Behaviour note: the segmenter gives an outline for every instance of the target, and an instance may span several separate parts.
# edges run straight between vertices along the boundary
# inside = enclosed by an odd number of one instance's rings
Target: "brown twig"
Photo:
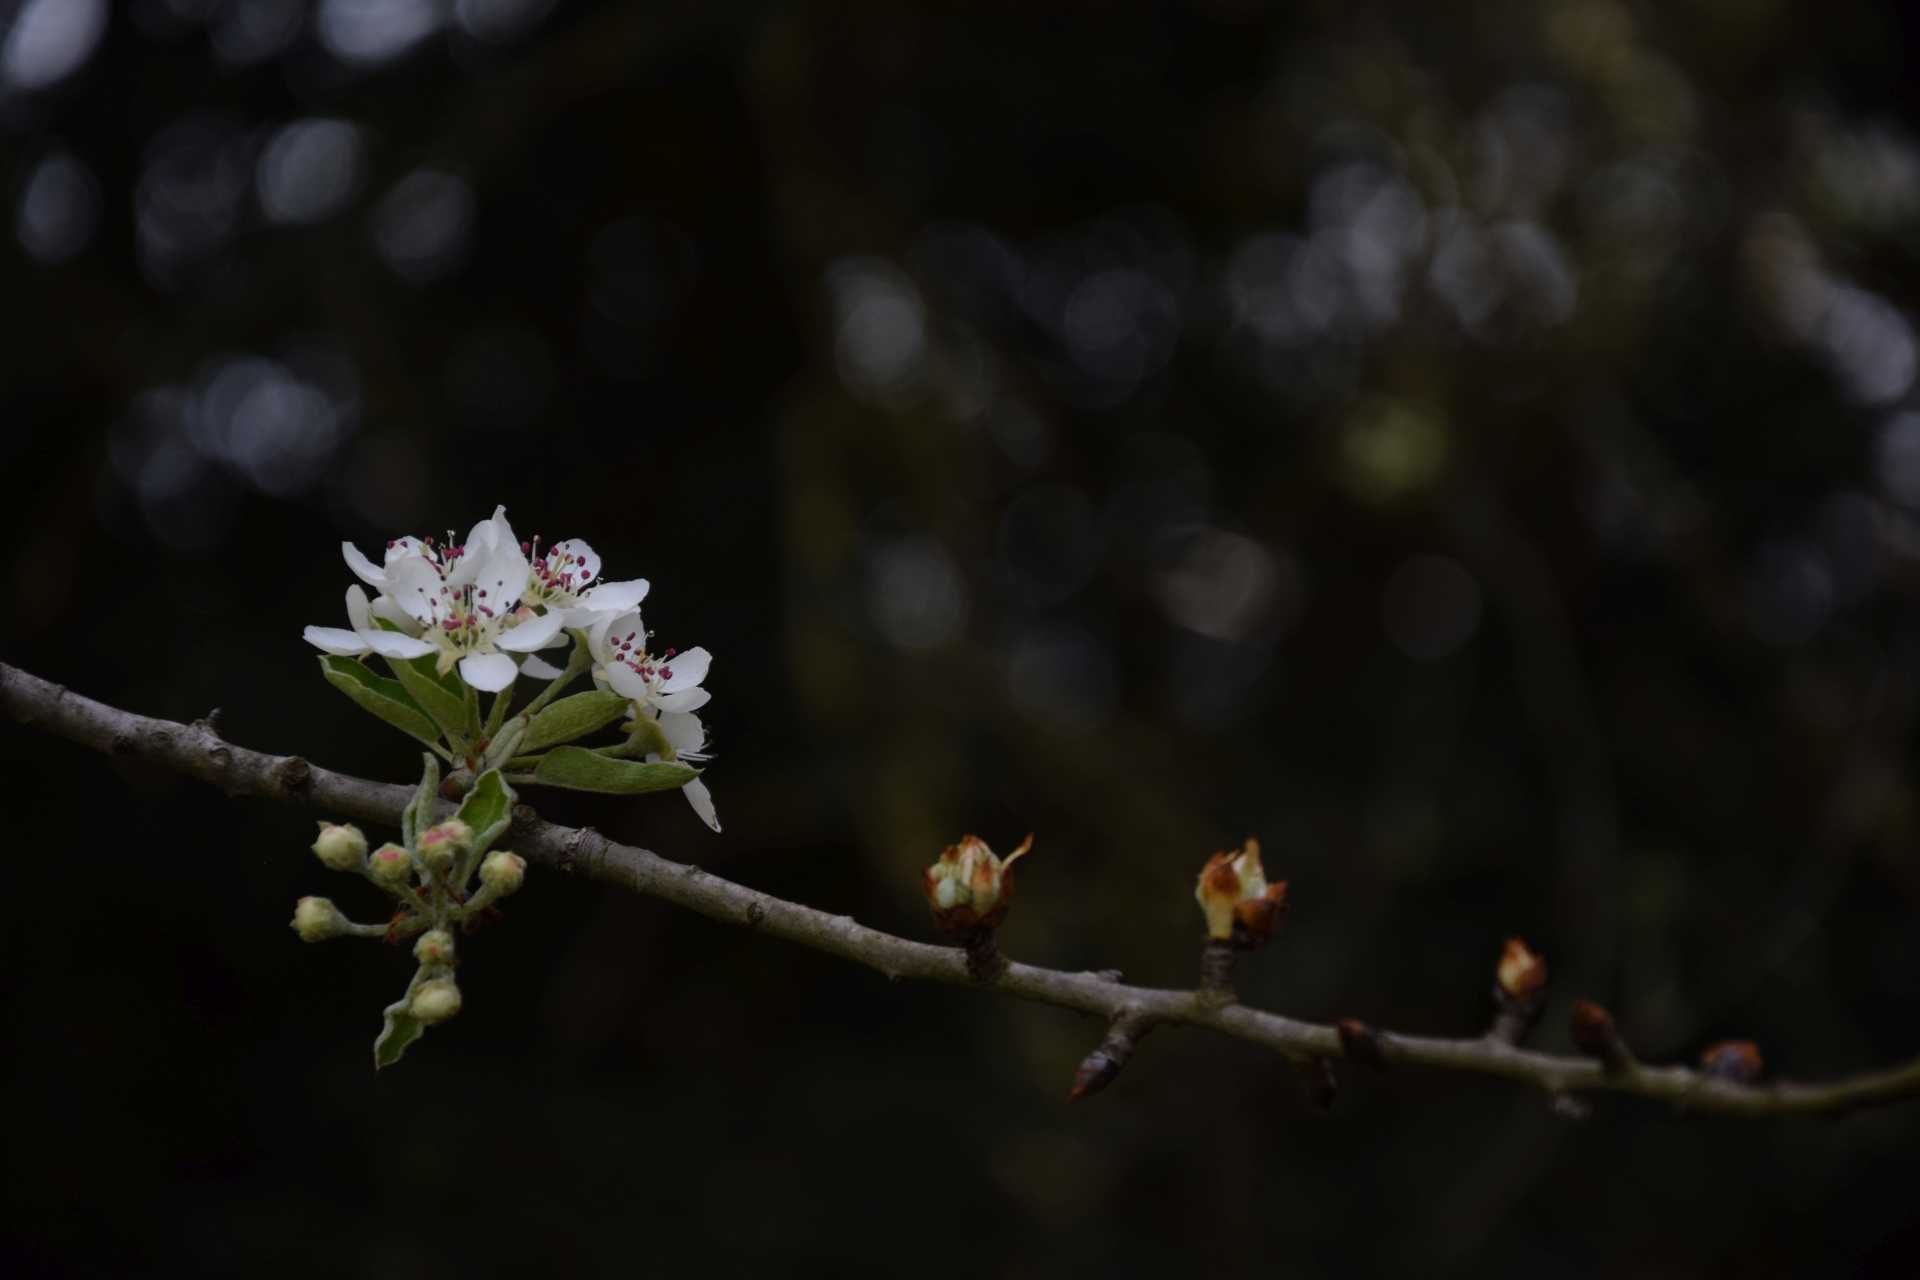
[[[894,978],[974,985],[963,950],[903,939],[826,912],[768,895],[636,847],[617,844],[593,831],[549,824],[521,810],[511,836],[515,848],[530,860],[652,896],[714,919],[843,958]],[[0,662],[0,706],[20,722],[113,755],[143,759],[220,787],[230,796],[257,796],[314,807],[336,815],[394,825],[411,797],[412,787],[363,779],[225,743],[207,722],[188,724],[144,717],[94,701]],[[1898,1067],[1816,1085],[1785,1082],[1745,1083],[1677,1066],[1628,1065],[1608,1072],[1597,1060],[1529,1051],[1484,1036],[1454,1040],[1372,1032],[1368,1050],[1387,1063],[1502,1077],[1539,1088],[1556,1097],[1583,1091],[1612,1091],[1681,1105],[1691,1110],[1753,1115],[1838,1112],[1920,1095],[1920,1058]],[[1011,962],[992,989],[1135,1027],[1181,1024],[1202,1027],[1266,1046],[1296,1060],[1344,1056],[1346,1046],[1336,1029],[1207,998],[1200,992],[1130,987],[1095,972],[1069,972]]]

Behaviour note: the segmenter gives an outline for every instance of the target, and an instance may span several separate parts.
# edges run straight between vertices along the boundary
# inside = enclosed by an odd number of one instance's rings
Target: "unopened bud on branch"
[[[1206,919],[1208,939],[1229,942],[1248,950],[1270,940],[1286,908],[1286,881],[1267,883],[1258,841],[1249,837],[1240,850],[1215,853],[1202,869],[1196,889],[1196,898]]]
[[[1496,969],[1494,999],[1497,1013],[1491,1036],[1510,1044],[1517,1044],[1532,1027],[1545,1007],[1547,996],[1547,967],[1544,959],[1532,951],[1523,940],[1516,937],[1508,939]]]
[[[422,965],[441,966],[451,966],[455,961],[455,946],[453,936],[444,930],[435,929],[423,934],[415,943],[414,956]]]
[[[943,850],[936,862],[923,871],[923,889],[937,926],[949,934],[964,936],[999,926],[1009,909],[1011,896],[1010,867],[1031,849],[1033,838],[1031,833],[1004,860],[995,855],[986,843],[973,835],[965,835],[960,842]]]
[[[409,1011],[413,1017],[424,1023],[438,1023],[453,1017],[461,1010],[462,1000],[460,989],[452,979],[434,979],[420,985],[414,992],[409,1002]]]
[[[407,850],[398,844],[388,843],[373,851],[368,860],[368,873],[376,881],[391,886],[404,882],[411,872],[412,862]]]
[[[1757,1046],[1752,1041],[1736,1040],[1716,1043],[1705,1050],[1701,1056],[1701,1070],[1709,1076],[1745,1084],[1758,1080],[1763,1072],[1763,1061]]]
[[[1571,1020],[1572,1038],[1581,1051],[1599,1060],[1608,1074],[1617,1074],[1628,1070],[1633,1064],[1633,1059],[1618,1031],[1611,1014],[1596,1003],[1582,999],[1574,1003]]]
[[[323,897],[306,896],[298,900],[291,926],[304,942],[318,942],[349,933],[349,922],[331,901]]]
[[[338,871],[356,871],[362,864],[368,849],[368,843],[363,833],[354,825],[338,825],[322,821],[318,824],[320,833],[311,847],[317,858],[328,868]]]
[[[506,850],[494,850],[481,863],[480,876],[483,886],[491,890],[496,898],[510,895],[521,887],[525,879],[526,862],[521,856]]]
[[[432,872],[443,873],[452,866],[456,858],[470,851],[473,846],[473,831],[468,824],[456,818],[429,827],[420,837],[420,852],[422,861]]]

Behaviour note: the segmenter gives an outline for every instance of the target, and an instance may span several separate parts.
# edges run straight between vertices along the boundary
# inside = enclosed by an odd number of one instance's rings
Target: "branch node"
[[[312,770],[307,761],[297,756],[290,756],[281,761],[274,770],[275,781],[280,790],[287,795],[303,794],[310,788],[312,781]]]
[[[998,947],[996,928],[983,925],[968,932],[962,939],[969,976],[976,982],[986,984],[997,982],[1006,972],[1008,963]]]
[[[1208,938],[1203,947],[1198,995],[1202,1003],[1214,1007],[1235,1003],[1238,999],[1234,978],[1237,950],[1231,939]]]
[[[1335,1024],[1342,1046],[1344,1056],[1349,1060],[1376,1070],[1384,1070],[1389,1065],[1381,1046],[1386,1036],[1358,1019],[1342,1019]]]

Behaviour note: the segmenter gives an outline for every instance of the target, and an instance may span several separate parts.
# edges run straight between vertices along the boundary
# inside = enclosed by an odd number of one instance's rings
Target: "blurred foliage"
[[[1559,1047],[1570,994],[1606,1000],[1643,1057],[1684,1059],[1723,1035],[1755,1037],[1780,1074],[1838,1074],[1915,1052],[1915,650],[1920,650],[1919,163],[1902,76],[1913,38],[1892,9],[1748,0],[1123,5],[728,6],[481,0],[14,0],[0,4],[0,115],[14,242],[0,253],[10,596],[0,656],[113,703],[184,719],[221,705],[233,740],[401,781],[414,757],[317,680],[299,626],[339,621],[339,542],[464,526],[503,500],[521,530],[592,539],[613,575],[652,578],[648,617],[664,643],[713,649],[716,838],[682,804],[555,797],[541,809],[878,926],[928,937],[917,871],[964,830],[1003,846],[1037,832],[1005,943],[1016,958],[1189,983],[1200,933],[1190,880],[1208,853],[1257,833],[1295,903],[1284,936],[1250,968],[1248,998],[1293,1014],[1455,1034],[1480,1028],[1500,941],[1518,932],[1548,955],[1559,996],[1539,1039]],[[1505,1086],[1427,1076],[1351,1080],[1332,1117],[1311,1115],[1278,1060],[1196,1035],[1156,1036],[1106,1095],[1069,1111],[1059,1100],[1099,1029],[1052,1010],[916,989],[537,871],[504,925],[467,948],[467,1012],[396,1071],[372,1076],[366,1047],[406,961],[295,943],[283,919],[317,883],[309,815],[244,803],[11,730],[0,737],[21,817],[4,939],[9,1055],[6,1236],[20,1275],[142,1268],[427,1275],[540,1266],[949,1274],[1256,1272],[1902,1273],[1914,1112],[1734,1126],[1609,1104],[1575,1127]]]

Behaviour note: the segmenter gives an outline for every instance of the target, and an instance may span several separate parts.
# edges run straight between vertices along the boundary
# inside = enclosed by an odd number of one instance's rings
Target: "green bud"
[[[308,896],[298,900],[291,926],[304,942],[319,942],[347,933],[348,920],[328,898]]]
[[[366,837],[355,825],[335,825],[324,821],[319,823],[319,835],[311,847],[314,854],[328,868],[338,871],[353,871],[360,867],[368,849]]]
[[[518,890],[524,881],[526,861],[518,855],[504,850],[495,850],[487,855],[480,868],[480,877],[483,885],[492,891],[496,897],[504,897]]]
[[[459,1013],[462,1003],[461,991],[453,980],[443,978],[425,982],[415,990],[409,1002],[409,1011],[415,1019],[423,1023],[439,1023]]]
[[[455,961],[455,944],[451,933],[436,929],[423,934],[417,941],[414,948],[415,957],[422,965],[451,966]]]
[[[388,843],[373,852],[368,861],[368,868],[372,878],[384,884],[393,885],[403,882],[410,874],[412,863],[407,850],[396,844]]]

